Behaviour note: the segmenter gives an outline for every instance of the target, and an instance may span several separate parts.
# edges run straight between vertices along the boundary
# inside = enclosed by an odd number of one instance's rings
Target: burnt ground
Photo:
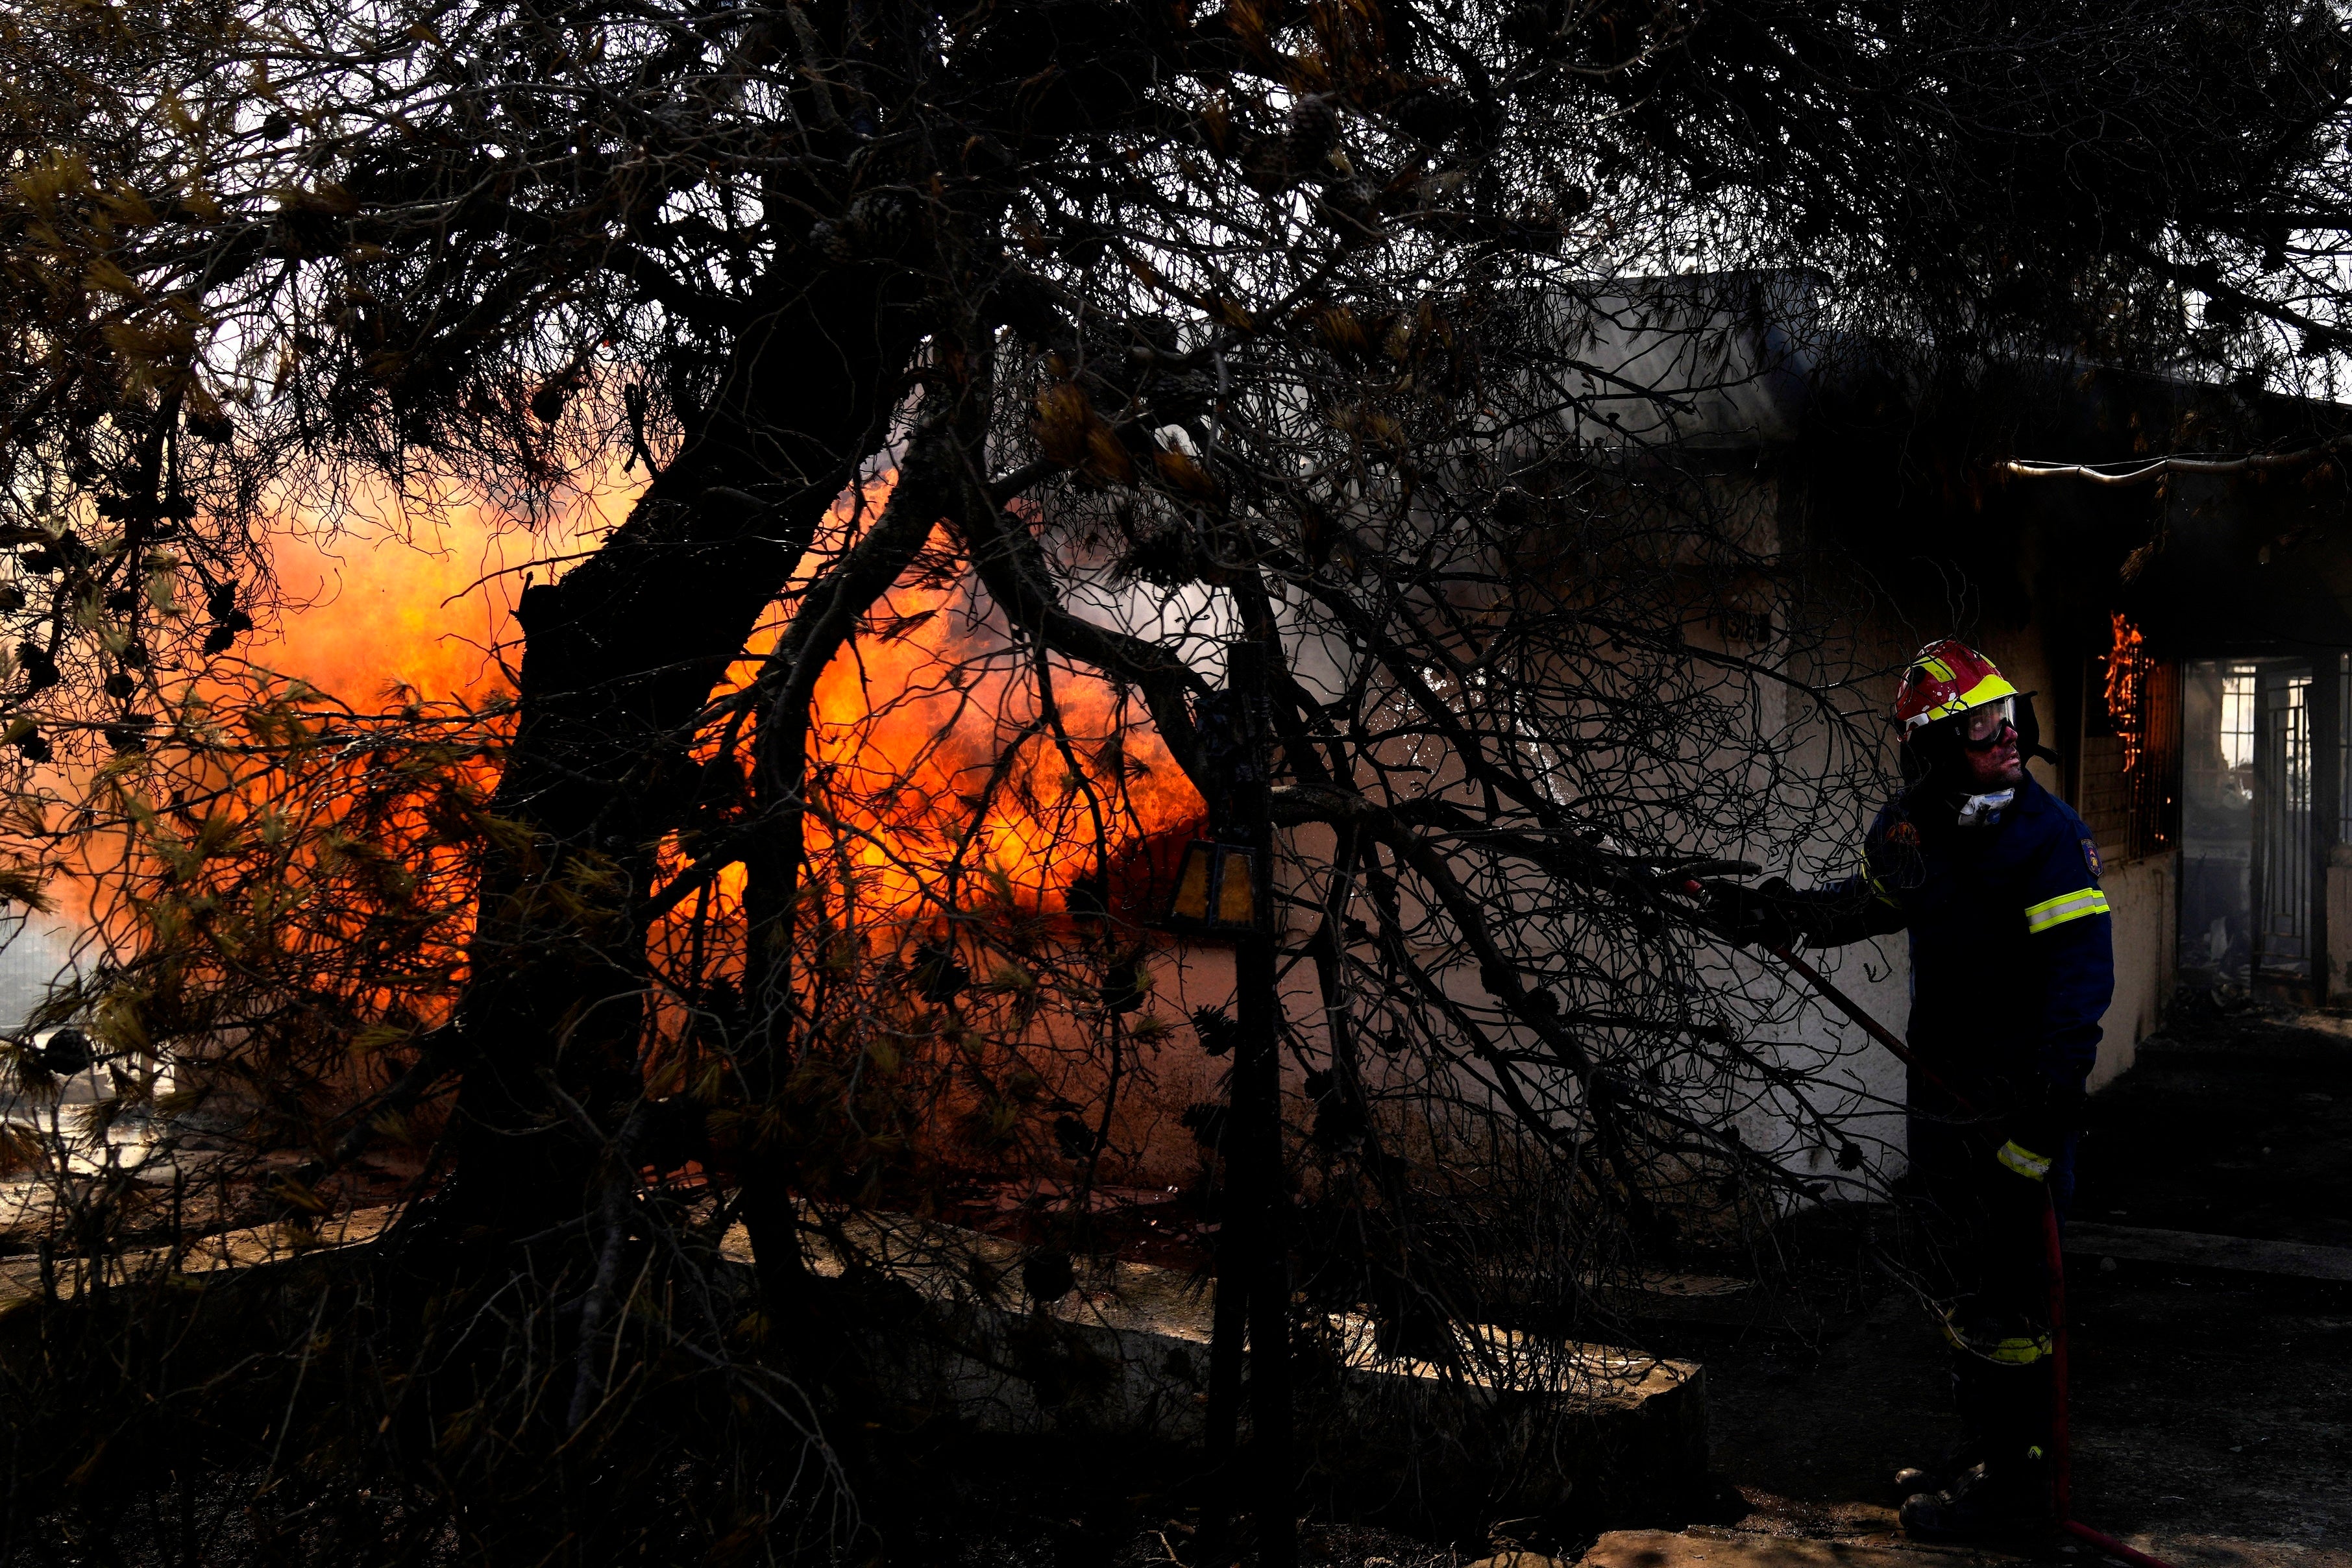
[[[2319,1568],[2352,1564],[2352,1285],[2076,1258],[2070,1272],[2077,1516],[2111,1535],[2188,1568],[2242,1563]],[[2143,1043],[2137,1067],[2096,1099],[2082,1157],[2077,1217],[2104,1223],[2352,1247],[2352,1027],[2324,1015],[2294,1018],[2181,1011],[2167,1033]],[[1834,1221],[1816,1226],[1812,1330],[1685,1331],[1677,1347],[1706,1362],[1716,1464],[1751,1507],[1734,1529],[1855,1539],[1893,1531],[1892,1470],[1939,1451],[1955,1428],[1946,1414],[1942,1344],[1932,1325],[1894,1290],[1873,1287]]]
[[[2180,1568],[2352,1568],[2352,1285],[2075,1258],[2069,1279],[2077,1517]],[[1647,1347],[1705,1363],[1716,1475],[1696,1500],[1655,1516],[1600,1522],[1879,1544],[1899,1542],[1892,1473],[1905,1464],[1931,1461],[1954,1438],[1941,1335],[1877,1261],[1895,1244],[1887,1210],[1819,1210],[1791,1227],[1789,1284],[1747,1323],[1632,1325]],[[2095,1099],[2075,1213],[2085,1221],[2352,1247],[2352,1019],[2181,1007],[2166,1033],[2143,1043],[2136,1068]],[[1192,1562],[1181,1482],[1164,1494],[1130,1491],[1005,1453],[994,1475],[961,1454],[940,1479],[979,1506],[914,1555],[981,1568]],[[1475,1561],[1511,1538],[1437,1543],[1362,1528],[1309,1525],[1303,1544],[1312,1568],[1434,1568]],[[1593,1535],[1524,1541],[1571,1563]],[[2058,1555],[2086,1566],[2100,1560],[2084,1550]]]

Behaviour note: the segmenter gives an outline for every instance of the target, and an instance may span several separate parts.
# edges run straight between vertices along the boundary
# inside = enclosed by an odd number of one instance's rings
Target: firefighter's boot
[[[1901,1500],[1920,1493],[1938,1491],[1988,1458],[1988,1434],[1982,1422],[1972,1417],[1972,1402],[1967,1394],[1966,1372],[1956,1365],[1954,1375],[1954,1406],[1963,1416],[1963,1432],[1931,1465],[1905,1467],[1894,1475],[1895,1496]]]
[[[1906,1499],[1918,1493],[1937,1491],[1984,1459],[1982,1440],[1972,1435],[1962,1439],[1932,1465],[1906,1467],[1897,1471],[1894,1478],[1895,1494],[1899,1499]]]
[[[1917,1538],[1937,1540],[2010,1540],[2044,1532],[2052,1522],[2047,1466],[2037,1457],[1998,1465],[1980,1462],[1938,1490],[1913,1495],[1903,1503],[1898,1517],[1906,1533]]]
[[[1899,1515],[1907,1532],[1924,1537],[1969,1538],[2031,1533],[2047,1528],[2051,1515],[2050,1477],[2046,1456],[2050,1436],[2051,1396],[2050,1367],[2041,1335],[2011,1331],[1995,1337],[1971,1336],[1984,1349],[1956,1347],[1954,1364],[1955,1403],[1963,1423],[1964,1439],[1942,1476],[1910,1470],[1897,1476],[1898,1492],[1906,1497]]]

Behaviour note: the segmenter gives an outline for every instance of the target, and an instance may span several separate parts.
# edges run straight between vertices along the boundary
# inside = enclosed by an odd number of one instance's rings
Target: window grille
[[[2352,844],[2352,654],[2337,655],[2337,744],[2335,763],[2338,785],[2337,830],[2332,842],[2338,844]]]
[[[2255,835],[2252,871],[2256,968],[2293,971],[2307,964],[2311,889],[2312,770],[2311,676],[2301,671],[2275,671],[2258,687]]]

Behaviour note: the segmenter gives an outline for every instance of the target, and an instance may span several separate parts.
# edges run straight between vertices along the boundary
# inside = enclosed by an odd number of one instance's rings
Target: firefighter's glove
[[[1801,901],[1785,879],[1774,878],[1752,888],[1728,882],[1712,882],[1706,886],[1706,905],[1711,919],[1727,938],[1742,946],[1759,945],[1771,949],[1785,949],[1795,944],[1803,933]]]

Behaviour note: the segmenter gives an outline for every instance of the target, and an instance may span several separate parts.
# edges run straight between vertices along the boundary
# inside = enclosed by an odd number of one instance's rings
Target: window
[[[2246,798],[2251,799],[2251,771],[2254,759],[2256,683],[2254,666],[2232,665],[2221,682],[2221,707],[2220,742],[2223,767],[2239,779]]]

